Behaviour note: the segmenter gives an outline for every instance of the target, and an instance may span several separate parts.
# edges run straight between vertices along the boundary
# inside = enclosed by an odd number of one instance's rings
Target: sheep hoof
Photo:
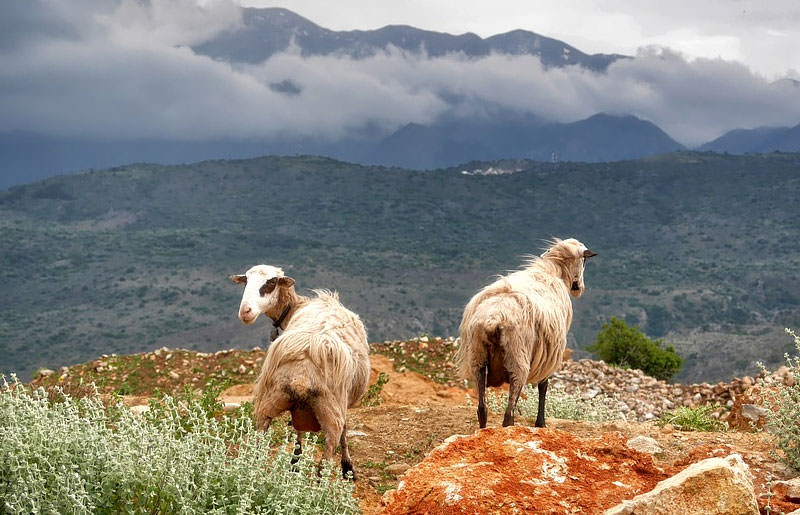
[[[488,414],[488,410],[486,406],[479,406],[477,413],[479,425],[481,429],[485,428],[487,424]]]
[[[354,481],[356,480],[356,476],[351,462],[347,461],[343,461],[341,464],[343,478],[347,480],[348,479]]]

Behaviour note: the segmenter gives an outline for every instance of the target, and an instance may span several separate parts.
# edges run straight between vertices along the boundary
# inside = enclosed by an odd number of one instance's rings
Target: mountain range
[[[326,29],[287,9],[281,8],[244,8],[242,25],[217,35],[214,39],[192,47],[196,52],[225,62],[257,64],[294,46],[303,56],[320,55],[345,55],[356,59],[368,57],[393,49],[435,57],[459,52],[470,57],[484,57],[493,53],[508,55],[530,55],[539,57],[545,66],[579,65],[595,71],[605,70],[609,64],[626,56],[615,54],[587,54],[561,41],[523,30],[516,30],[484,39],[472,33],[456,35],[423,30],[403,25],[391,25],[375,30],[334,31]]]
[[[183,139],[180,135],[158,138],[70,137],[18,131],[0,132],[0,189],[69,171],[108,167],[135,162],[178,164],[210,159],[245,158],[263,155],[322,155],[352,162],[423,169],[453,166],[472,160],[488,160],[506,158],[594,162],[634,159],[685,148],[651,121],[626,112],[597,113],[587,118],[558,123],[536,114],[521,113],[481,99],[441,92],[433,92],[449,109],[427,123],[410,122],[388,132],[369,125],[357,127],[341,138],[315,136]],[[344,56],[357,60],[392,52],[418,59],[457,54],[468,60],[497,55],[538,57],[545,68],[578,68],[601,75],[613,64],[631,58],[620,54],[587,54],[563,42],[521,29],[485,38],[472,34],[450,35],[397,24],[374,30],[330,31],[284,8],[244,8],[241,23],[191,48],[192,52],[228,64],[232,69],[257,65],[286,51],[304,56]],[[776,127],[732,130],[698,149],[737,154],[751,152],[800,151],[800,126],[789,128]],[[303,85],[289,76],[270,81],[269,88],[289,99],[304,94]],[[797,90],[797,83],[785,78],[775,86]]]
[[[790,128],[780,127],[763,127],[752,129],[739,129],[731,131],[716,139],[703,145],[698,149],[705,151],[725,152],[737,154],[746,153],[761,153],[779,151],[800,152],[800,124]]]

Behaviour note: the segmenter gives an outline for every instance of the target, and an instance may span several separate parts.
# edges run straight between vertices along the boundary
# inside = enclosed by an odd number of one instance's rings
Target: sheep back
[[[460,327],[460,347],[457,360],[461,377],[474,380],[476,371],[487,362],[488,355],[487,348],[494,341],[503,348],[506,363],[530,363],[528,382],[537,383],[547,378],[560,367],[566,345],[566,338],[572,319],[572,306],[567,288],[562,280],[534,266],[508,275],[487,286],[475,295],[466,306]]]
[[[369,349],[365,328],[359,317],[340,304],[335,293],[319,290],[316,298],[311,299],[292,316],[287,330],[270,345],[254,393],[256,403],[267,393],[276,389],[289,390],[300,396],[305,389],[310,395],[323,389],[332,394],[342,409],[355,405],[366,390],[368,385],[370,368]]]

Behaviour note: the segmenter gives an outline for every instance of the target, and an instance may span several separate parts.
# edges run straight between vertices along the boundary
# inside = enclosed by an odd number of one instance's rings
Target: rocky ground
[[[630,439],[639,436],[651,438],[658,447],[651,455],[653,472],[639,490],[703,458],[739,453],[750,470],[762,513],[789,512],[800,507],[785,495],[777,481],[793,478],[797,473],[781,463],[770,433],[745,431],[689,432],[653,423],[664,411],[679,406],[715,405],[715,415],[721,420],[741,418],[742,394],[756,382],[756,378],[743,378],[720,384],[679,385],[658,381],[638,371],[611,367],[597,360],[568,361],[552,380],[553,387],[579,393],[584,399],[606,396],[615,402],[627,420],[603,423],[548,419],[548,427],[569,434],[544,437],[569,447],[569,438],[598,439],[618,454]],[[349,412],[349,440],[357,476],[356,492],[366,513],[383,513],[387,508],[386,492],[396,488],[405,473],[415,474],[426,455],[453,435],[474,435],[477,429],[473,392],[457,381],[453,359],[458,344],[453,339],[426,338],[373,344],[373,384],[381,373],[389,379],[382,389],[378,406],[356,408]],[[199,389],[209,381],[228,385],[221,398],[232,405],[250,400],[252,384],[264,355],[263,349],[221,351],[210,354],[163,348],[153,352],[129,356],[103,356],[91,362],[54,371],[41,371],[33,385],[61,385],[67,392],[82,393],[92,381],[102,394],[120,393],[129,405],[143,405],[155,392],[178,393],[186,389]],[[625,484],[620,467],[615,466],[602,477]],[[791,375],[783,369],[766,381],[791,383]],[[490,412],[489,427],[500,427],[503,416]],[[574,478],[586,474],[584,485],[597,483],[589,471],[576,471]],[[532,425],[532,421],[518,416],[518,425]]]

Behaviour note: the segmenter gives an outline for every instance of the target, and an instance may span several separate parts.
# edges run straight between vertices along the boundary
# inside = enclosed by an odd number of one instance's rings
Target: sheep
[[[460,346],[457,360],[462,378],[473,380],[477,387],[479,428],[486,428],[487,408],[485,402],[485,387],[509,383],[508,405],[503,420],[503,427],[514,425],[514,410],[525,382],[538,385],[539,401],[535,427],[545,427],[544,407],[549,376],[560,367],[573,314],[569,296],[579,298],[585,290],[583,274],[586,260],[596,255],[577,240],[572,238],[565,240],[553,239],[550,246],[541,256],[532,258],[523,269],[500,278],[477,293],[466,305],[460,326]]]
[[[337,444],[341,444],[341,465],[343,476],[355,478],[346,438],[346,410],[357,403],[368,386],[370,370],[369,347],[365,328],[359,317],[340,304],[337,293],[317,289],[313,298],[298,295],[294,288],[295,280],[286,276],[279,267],[258,264],[244,274],[229,276],[233,282],[246,285],[237,315],[244,324],[253,324],[261,313],[274,320],[274,325],[284,331],[268,348],[254,391],[254,413],[258,429],[267,430],[273,418],[290,410],[292,426],[298,431],[295,462],[301,451],[302,432],[323,430],[325,437],[323,460],[332,460]]]

